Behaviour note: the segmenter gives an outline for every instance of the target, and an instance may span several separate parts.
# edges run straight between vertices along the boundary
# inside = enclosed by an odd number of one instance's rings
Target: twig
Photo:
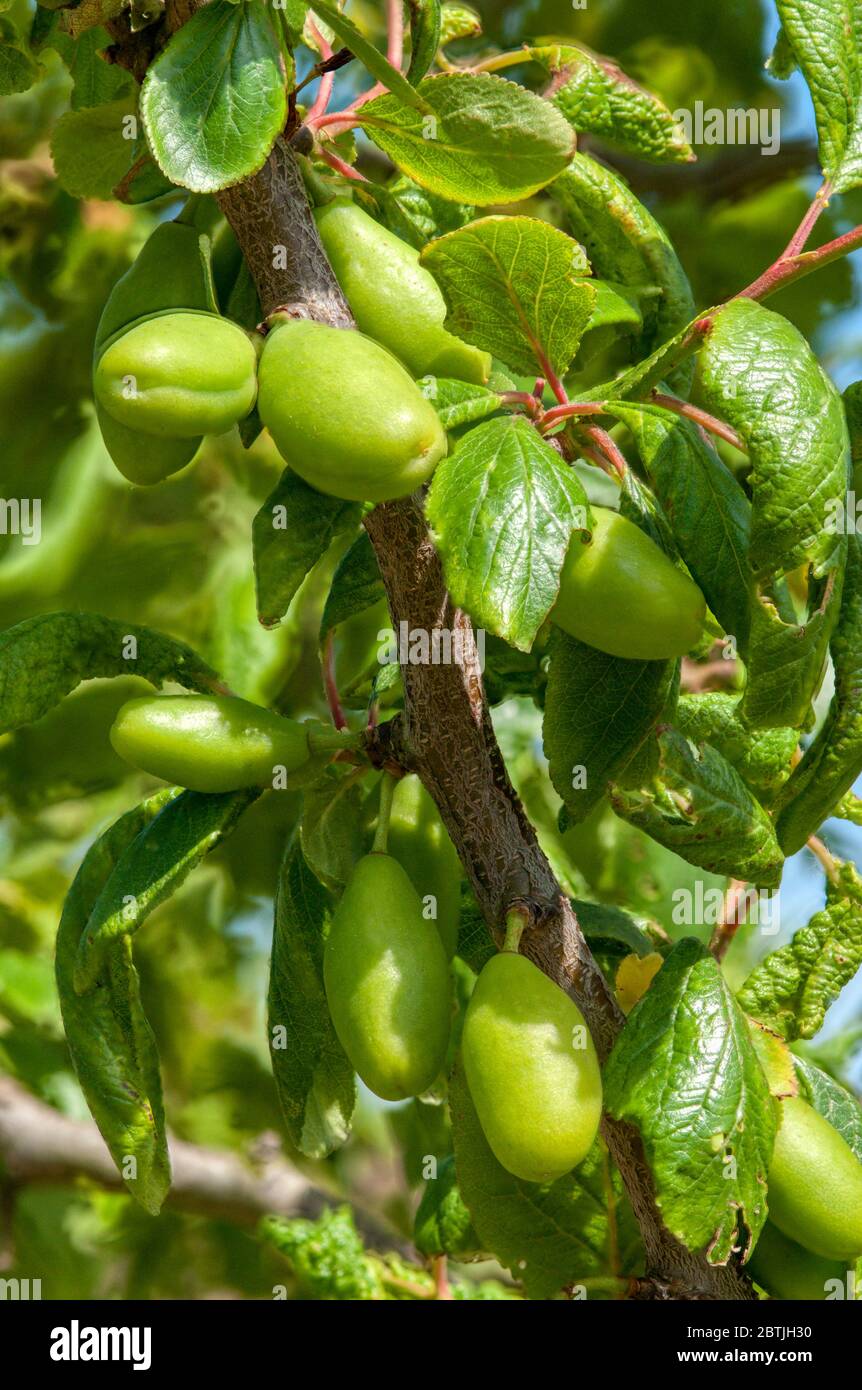
[[[543,433],[555,425],[572,417],[604,413],[606,406],[606,402],[568,402],[551,408],[544,413],[542,424]]]
[[[543,414],[540,400],[535,395],[525,391],[506,391],[500,393],[500,401],[502,405],[511,406],[521,405],[531,417],[536,420],[543,418]]]
[[[803,251],[820,216],[827,205],[831,191],[831,185],[827,179],[821,186],[784,251],[779,259],[785,260],[794,256]]]
[[[750,285],[735,296],[761,300],[790,284],[862,246],[862,224],[841,236],[811,251],[778,260]]]
[[[451,1301],[453,1296],[448,1277],[448,1261],[446,1255],[438,1255],[432,1261],[432,1272],[434,1280],[437,1300],[442,1301]]]
[[[326,636],[322,658],[322,663],[326,696],[332,719],[336,729],[343,730],[348,728],[348,722],[341,704],[337,683],[335,668],[334,633],[330,630]]]
[[[305,123],[313,125],[314,121],[325,114],[331,98],[334,81],[334,73],[327,70],[322,75],[320,86],[315,100],[307,114]],[[308,24],[317,42],[324,63],[333,57],[331,45],[318,28],[313,19],[309,15]]]
[[[583,428],[583,432],[592,442],[601,454],[607,458],[620,478],[624,479],[628,471],[628,465],[623,454],[607,431],[596,425],[588,425]]]
[[[728,443],[741,452],[747,452],[747,446],[740,436],[732,427],[716,418],[700,408],[688,402],[654,390],[651,399],[656,404],[698,424],[702,429]]]
[[[387,29],[388,33],[387,54],[388,60],[393,67],[400,70],[403,59],[404,37],[404,21],[402,0],[387,0]]]
[[[600,450],[579,442],[578,446],[580,454],[616,481],[620,481],[617,470],[607,457]]]
[[[721,912],[710,941],[709,949],[719,963],[723,960],[746,913],[745,901],[747,889],[747,884],[744,880],[732,879],[724,895]]]
[[[811,835],[807,841],[807,847],[819,862],[829,880],[834,883],[837,879],[838,871],[836,861],[823,841],[817,835]]]
[[[370,181],[358,170],[339,157],[324,144],[319,147],[320,157],[332,168],[343,176],[352,180],[366,183]]]

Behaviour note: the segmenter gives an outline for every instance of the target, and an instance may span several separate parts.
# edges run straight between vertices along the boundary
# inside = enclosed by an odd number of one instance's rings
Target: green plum
[[[106,347],[95,368],[94,387],[99,406],[117,423],[144,436],[181,440],[225,432],[250,412],[256,397],[256,352],[249,335],[234,323],[215,314],[195,312],[176,312],[145,318],[125,330]],[[139,443],[144,454],[149,445],[146,438]]]
[[[419,252],[383,226],[347,198],[339,197],[316,210],[315,216],[324,247],[356,321],[358,328],[394,353],[416,377],[430,374],[484,385],[491,372],[491,356],[454,336],[443,327],[447,312],[445,300],[432,274],[419,264]]]
[[[267,335],[259,367],[259,412],[280,453],[293,470],[319,491],[347,500],[378,502],[408,495],[428,480],[447,449],[446,435],[434,409],[401,363],[386,349],[357,331],[333,328],[307,320],[276,322]]]
[[[561,1177],[582,1161],[596,1140],[602,1105],[601,1075],[594,1045],[578,1008],[554,982],[522,955],[505,950],[490,959],[483,968],[467,1008],[462,1039],[462,1053],[467,1082],[485,1136],[498,1161],[511,1173],[528,1182],[545,1183]]]
[[[434,801],[418,777],[413,773],[398,782],[394,793],[389,826],[388,851],[406,870],[421,900],[432,895],[436,900],[436,925],[448,957],[452,958],[456,952],[459,924],[462,871],[458,855],[443,824]]]
[[[823,1300],[830,1291],[829,1281],[836,1280],[845,1283],[847,1269],[846,1264],[816,1255],[785,1236],[772,1221],[767,1221],[747,1265],[747,1270],[760,1286],[773,1298],[784,1300]]]
[[[400,1100],[423,1093],[433,1084],[445,1062],[451,1022],[451,994],[447,959],[435,923],[424,918],[420,899],[402,866],[388,854],[373,852],[358,860],[334,914],[324,951],[324,980],[332,1021],[341,1044],[360,1077],[376,1095],[388,1100]]]
[[[815,1254],[829,1260],[852,1261],[862,1254],[862,1166],[849,1146],[828,1121],[803,1099],[796,1097],[779,1102],[780,1120],[768,1176],[768,1204],[771,1220],[783,1234]]]
[[[186,695],[182,696],[149,696],[128,701],[119,711],[109,734],[115,751],[128,763],[168,782],[199,792],[226,792],[244,787],[272,785],[275,767],[284,767],[289,774],[304,765],[311,756],[308,727],[234,696]]]
[[[575,638],[611,655],[636,660],[658,660],[684,655],[700,641],[705,615],[705,601],[699,589],[639,527],[613,510],[595,505],[591,507],[594,523],[591,541],[585,543],[580,532],[574,532],[562,571],[558,598],[550,614],[552,621]]]

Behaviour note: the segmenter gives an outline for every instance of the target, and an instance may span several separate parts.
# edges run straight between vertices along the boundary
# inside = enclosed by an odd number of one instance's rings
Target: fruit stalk
[[[380,799],[377,825],[373,841],[372,852],[379,853],[386,853],[388,846],[388,838],[393,799],[397,780],[389,773],[384,772],[380,788]]]

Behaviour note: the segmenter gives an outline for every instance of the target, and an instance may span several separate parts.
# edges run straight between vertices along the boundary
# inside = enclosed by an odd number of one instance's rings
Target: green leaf
[[[427,1258],[445,1255],[460,1261],[479,1258],[480,1244],[458,1186],[454,1157],[448,1154],[439,1164],[436,1174],[426,1180],[425,1189],[414,1221],[414,1243],[418,1251]]]
[[[776,0],[778,13],[781,20],[785,59],[772,67],[775,76],[789,76],[786,55],[788,48],[805,78],[811,93],[816,118],[821,166],[834,194],[845,192],[862,184],[862,9],[857,0]]]
[[[641,957],[651,954],[655,949],[654,943],[638,924],[631,914],[616,906],[571,898],[571,904],[581,929],[593,953],[602,955],[621,956],[633,953]]]
[[[155,1040],[141,1005],[138,976],[132,961],[130,941],[124,937],[110,953],[107,972],[101,988],[81,997],[73,989],[73,973],[80,939],[100,892],[125,850],[176,792],[167,789],[126,814],[91,845],[67,895],[56,940],[56,978],[63,1021],[72,1061],[91,1113],[131,1194],[150,1214],[157,1215],[171,1183],[158,1055]],[[134,1160],[134,1176],[130,1176],[130,1160]]]
[[[855,471],[862,462],[862,381],[853,383],[845,389],[842,397],[848,429],[852,465]],[[857,506],[859,489],[856,485],[858,478],[854,471],[854,488],[857,494]]]
[[[442,8],[442,24],[439,48],[444,48],[450,43],[463,38],[479,36],[482,32],[482,20],[477,11],[468,5],[459,3],[443,3]]]
[[[659,407],[609,404],[607,412],[630,428],[646,471],[670,524],[682,558],[725,631],[734,636],[744,653],[750,630],[750,574],[748,560],[752,508],[738,482],[691,423]]]
[[[760,594],[754,603],[751,636],[747,658],[747,680],[741,707],[742,718],[753,728],[790,727],[809,728],[813,721],[812,700],[822,682],[830,639],[840,611],[844,578],[842,565],[838,565],[824,580],[811,584],[809,613],[798,619],[791,602],[785,603],[782,596]],[[841,537],[841,554],[846,553],[846,537]]]
[[[781,80],[788,80],[797,70],[797,64],[785,31],[781,27],[778,32],[772,52],[764,65],[767,71],[775,78]]]
[[[711,313],[712,326],[698,359],[698,387],[707,409],[736,428],[749,455],[752,504],[749,564],[755,585],[744,716],[752,726],[803,725],[809,722],[809,705],[820,683],[830,633],[837,619],[848,538],[834,526],[835,501],[845,497],[849,478],[848,436],[840,398],[800,332],[784,318],[744,298]],[[770,590],[776,581],[802,565],[810,566],[812,581],[808,614],[798,621],[792,609],[782,611]]]
[[[766,1218],[766,1178],[777,1124],[768,1084],[755,1052],[746,1021],[730,992],[717,961],[697,942],[686,938],[673,948],[649,989],[633,1010],[604,1069],[605,1106],[615,1118],[634,1123],[640,1131],[655,1184],[657,1202],[667,1228],[693,1251],[706,1248],[711,1263],[726,1263],[737,1243],[740,1227],[744,1248],[755,1241]]]
[[[794,1056],[793,1060],[802,1097],[822,1115],[842,1137],[862,1163],[862,1107],[856,1097],[832,1077],[805,1058]]]
[[[457,954],[477,975],[485,963],[496,954],[496,948],[489,931],[487,923],[468,884],[464,882],[461,886],[461,907],[459,923]]]
[[[440,0],[407,0],[410,21],[411,41],[411,51],[407,79],[412,84],[418,84],[425,76],[434,62],[440,44],[442,29],[442,8]]]
[[[596,280],[589,282],[595,286],[596,299],[586,332],[590,332],[605,327],[639,329],[643,327],[643,313],[640,307],[641,298],[649,299],[654,293],[651,287],[647,286],[630,288],[604,280]]]
[[[329,1014],[323,980],[324,929],[327,916],[327,896],[306,863],[297,840],[288,847],[280,872],[276,900],[268,1001],[268,1026],[274,1078],[290,1141],[308,1157],[321,1158],[347,1140],[355,1098],[354,1071],[338,1041]]]
[[[554,628],[550,646],[550,663],[545,701],[544,749],[553,786],[562,799],[572,823],[583,821],[605,794],[608,783],[617,779],[631,762],[672,699],[677,677],[676,663],[631,661],[605,654]]]
[[[530,1299],[550,1299],[564,1287],[613,1268],[612,1238],[608,1208],[608,1190],[619,1200],[619,1183],[608,1174],[608,1158],[598,1141],[578,1169],[550,1184],[531,1184],[512,1175],[495,1159],[480,1126],[461,1067],[457,1066],[449,1086],[458,1184],[482,1248],[493,1251],[498,1261],[521,1283]],[[631,1219],[624,1207],[615,1213],[621,1222],[626,1247],[630,1244]]]
[[[51,140],[51,154],[57,178],[64,190],[73,197],[111,200],[114,190],[128,170],[133,156],[133,126],[129,124],[134,112],[134,101],[127,95],[106,104],[87,109],[69,111],[61,117],[54,128]]]
[[[368,1301],[384,1298],[385,1294],[374,1264],[369,1258],[356,1228],[350,1206],[326,1209],[316,1222],[303,1219],[286,1220],[278,1217],[265,1217],[260,1228],[262,1236],[291,1263],[303,1293],[312,1299],[335,1301]]]
[[[430,376],[426,376],[417,382],[424,395],[432,402],[445,429],[451,431],[468,424],[476,423],[497,413],[502,407],[499,392],[485,386]]]
[[[285,613],[306,576],[324,554],[337,536],[355,528],[361,519],[361,505],[323,495],[312,488],[289,469],[285,469],[279,482],[255,517],[252,534],[259,618],[265,627],[274,626]]]
[[[792,728],[778,728],[754,732],[742,722],[739,696],[720,692],[709,692],[704,694],[681,696],[677,706],[675,722],[682,733],[693,743],[709,743],[730,762],[756,796],[765,802],[771,801],[790,775],[792,759],[798,745],[798,732]]]
[[[780,798],[777,832],[786,854],[796,853],[835,809],[837,804],[862,772],[862,542],[856,534],[849,536],[848,560],[838,622],[829,643],[834,672],[834,693],[825,721],[789,779]]]
[[[0,734],[37,721],[82,681],[99,677],[138,675],[157,687],[171,680],[195,691],[218,690],[218,676],[189,646],[140,625],[127,624],[95,614],[62,612],[31,617],[0,634]]]
[[[751,1015],[789,1040],[813,1037],[822,1026],[827,1010],[845,985],[853,979],[862,962],[862,880],[852,864],[841,863],[835,880],[827,881],[826,906],[795,934],[791,942],[768,955],[750,974],[739,992],[739,1003]]]
[[[329,593],[324,606],[320,627],[320,639],[321,645],[331,630],[351,617],[368,609],[385,597],[386,593],[375,552],[367,532],[363,530],[342,558],[335,571]]]
[[[355,778],[355,770],[329,767],[319,781],[305,790],[300,831],[302,851],[310,869],[329,889],[341,892],[364,848],[363,804],[360,789]]]
[[[304,41],[304,29],[306,22],[309,5],[306,0],[284,0],[283,11],[285,21],[292,45],[295,47]]]
[[[581,394],[584,400],[606,401],[609,397],[621,401],[641,398],[666,382],[673,384],[675,391],[681,396],[690,391],[694,365],[693,360],[700,344],[699,335],[692,331],[693,324],[688,324],[647,356],[609,382],[585,389]]]
[[[698,359],[698,384],[708,410],[736,428],[750,456],[752,513],[749,559],[754,578],[764,583],[807,563],[820,575],[836,563],[841,541],[830,522],[836,498],[843,498],[848,485],[848,438],[840,397],[800,332],[785,318],[748,299],[735,299],[709,316],[714,320]]]
[[[659,770],[651,785],[633,791],[617,785],[611,791],[611,803],[617,814],[687,860],[716,874],[726,874],[765,889],[778,887],[784,862],[769,816],[728,761],[707,743],[695,749],[689,741],[674,729],[667,728],[658,734]]]
[[[553,180],[566,167],[574,147],[574,134],[565,120],[550,104],[518,85],[491,74],[444,74],[425,79],[416,90],[425,104],[424,111],[404,106],[392,95],[381,96],[359,108],[360,125],[401,171],[443,198],[482,205],[514,202],[528,197]]]
[[[421,254],[421,261],[439,283],[449,308],[446,326],[458,336],[487,351],[518,373],[542,372],[549,362],[558,376],[566,375],[595,307],[596,289],[581,277],[590,269],[581,247],[566,234],[536,218],[495,216],[483,218],[430,243]]]
[[[639,478],[633,469],[629,468],[623,478],[618,494],[620,514],[635,523],[677,566],[681,565],[680,554],[675,537],[670,527],[669,521],[650,486]]]
[[[552,81],[543,94],[555,104],[577,132],[589,132],[613,143],[639,157],[653,161],[689,162],[696,159],[682,131],[661,99],[637,84],[613,63],[574,46],[560,45],[533,47],[529,55],[545,68]]]
[[[529,650],[557,595],[561,568],[574,530],[588,526],[590,518],[586,495],[577,477],[523,417],[494,419],[471,430],[435,471],[426,508],[453,602],[469,611],[476,624],[501,637],[520,650]]]
[[[635,361],[673,337],[690,323],[695,314],[695,305],[688,279],[667,233],[631,191],[621,177],[589,157],[578,153],[553,186],[553,192],[563,207],[571,234],[585,247],[595,276],[626,286],[635,287],[651,286],[660,291],[655,298],[644,301],[644,332],[634,340]],[[686,364],[668,377],[673,388],[684,395],[690,380],[690,369]],[[657,381],[668,374],[660,370]]]
[[[324,0],[313,0],[312,9],[328,25],[330,29],[351,51],[376,79],[392,93],[398,104],[402,104],[421,112],[430,109],[425,103],[421,94],[411,84],[363,34],[350,19]]]
[[[39,74],[39,65],[18,36],[15,28],[8,20],[0,19],[0,97],[27,91],[34,84]]]
[[[370,193],[368,211],[379,218],[391,230],[419,250],[432,238],[456,229],[474,219],[475,209],[472,205],[448,201],[430,192],[405,175],[401,175],[386,185],[358,185],[355,195],[360,202]]]
[[[231,833],[240,817],[259,794],[258,789],[244,790],[215,795],[184,791],[168,802],[157,816],[144,827],[121,856],[97,898],[79,945],[73,981],[78,994],[95,987],[119,939],[132,936],[157,907],[176,892],[191,871]]]
[[[152,315],[180,309],[218,313],[218,308],[212,274],[210,239],[193,226],[174,221],[159,224],[148,238],[129,268],[113,286],[98,323],[93,353],[97,359],[112,338],[140,318],[143,305]]]
[[[39,52],[48,47],[58,52],[73,79],[71,102],[72,111],[100,106],[131,93],[134,85],[131,74],[117,64],[107,63],[101,54],[112,43],[109,33],[101,27],[90,28],[76,40],[61,27],[62,17],[71,11],[57,11],[51,17],[50,26],[34,46]]]
[[[408,1186],[412,1188],[418,1187],[425,1181],[428,1157],[445,1155],[451,1151],[451,1131],[447,1107],[414,1097],[406,1105],[395,1108],[388,1112],[387,1119],[399,1147],[399,1157]]]
[[[544,654],[537,643],[530,653],[519,652],[501,639],[486,633],[483,683],[489,704],[495,705],[514,696],[524,695],[535,699],[538,704],[543,704],[543,694],[547,679],[544,662]]]
[[[832,814],[839,818],[847,820],[856,825],[862,825],[862,799],[853,794],[848,792],[834,808]]]
[[[242,1],[212,0],[176,32],[148,70],[141,91],[141,113],[151,148],[162,171],[174,182],[195,192],[211,192],[233,185],[262,167],[286,121],[287,107],[281,53],[266,6]]]

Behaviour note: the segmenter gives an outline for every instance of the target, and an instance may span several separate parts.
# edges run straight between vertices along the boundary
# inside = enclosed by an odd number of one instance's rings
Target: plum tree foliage
[[[862,879],[819,838],[830,815],[861,822],[852,787],[862,771],[862,553],[851,517],[862,430],[855,385],[842,397],[816,352],[821,302],[849,297],[846,256],[862,244],[862,227],[844,231],[862,185],[862,4],[854,0],[776,0],[781,30],[764,87],[759,18],[728,30],[714,6],[669,5],[661,43],[634,2],[574,20],[561,3],[500,17],[438,0],[369,5],[221,0],[195,4],[53,3],[3,7],[0,117],[19,156],[50,125],[55,186],[34,224],[20,194],[0,308],[0,394],[25,406],[9,464],[10,495],[47,496],[45,539],[0,556],[0,781],[22,823],[87,846],[63,904],[56,944],[57,1036],[130,1194],[155,1219],[172,1188],[166,1122],[205,1129],[202,1076],[218,1069],[209,1043],[197,1042],[198,1080],[176,1070],[187,1009],[172,968],[203,992],[213,962],[179,925],[274,901],[266,1060],[234,1059],[248,1130],[274,1125],[309,1171],[349,1144],[359,1081],[388,1102],[416,1218],[414,1262],[365,1247],[346,1205],[314,1223],[268,1218],[258,1235],[304,1296],[341,1299],[599,1296],[822,1297],[862,1259],[862,1112],[853,1094],[796,1044],[817,1037],[830,1006],[862,966]],[[724,150],[711,187],[675,107],[694,98],[708,51],[722,103],[737,81],[758,104],[781,102],[779,80],[798,68],[812,99],[822,180],[809,205],[793,175],[765,173],[757,150]],[[751,953],[758,912],[781,885],[786,858],[808,844],[825,876],[825,904],[788,942]],[[693,907],[681,928],[669,900],[707,890],[721,903],[711,923]],[[493,1257],[502,1279],[476,1282],[466,1266]],[[0,951],[0,1013],[13,995]],[[627,50],[631,75],[600,53]],[[36,973],[28,998],[55,997]]]

